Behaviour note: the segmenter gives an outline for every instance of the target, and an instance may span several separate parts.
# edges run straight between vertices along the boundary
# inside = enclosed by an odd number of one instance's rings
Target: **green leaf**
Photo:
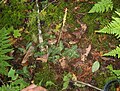
[[[108,25],[99,31],[96,32],[100,33],[104,33],[109,34],[116,36],[119,41],[120,35],[120,18],[118,17],[112,17],[113,19]],[[113,49],[113,50],[109,52],[104,54],[103,56],[113,56],[119,58],[120,58],[120,45],[115,48],[117,49]],[[116,12],[118,15],[119,17],[120,15],[120,13],[116,11]]]
[[[11,80],[16,80],[18,78],[18,74],[15,75],[15,69],[14,71],[12,67],[8,73],[8,77],[11,77],[13,79]]]
[[[69,82],[72,77],[72,76],[69,72],[68,74],[64,76],[63,81],[64,81],[62,90],[68,89],[67,88],[69,84]]]
[[[107,67],[112,73],[116,74],[117,78],[118,77],[120,76],[120,70],[114,70],[112,65],[108,65]]]
[[[100,2],[96,3],[88,13],[93,13],[97,12],[98,13],[102,13],[106,11],[106,13],[109,9],[112,10],[113,8],[113,4],[111,0],[101,0]]]
[[[100,63],[97,61],[95,61],[92,66],[92,72],[94,72],[98,70],[100,66]]]
[[[63,83],[63,89],[62,90],[68,89],[67,88],[69,84],[69,81],[67,81]]]
[[[18,30],[14,30],[14,32],[13,36],[16,38],[20,37],[21,35],[22,34],[18,32],[21,32]]]
[[[55,87],[55,84],[51,81],[47,81],[46,84],[46,86],[50,86],[54,85]]]
[[[70,48],[65,48],[65,51],[61,54],[64,56],[70,58],[68,59],[74,58],[78,58],[79,56],[79,55],[77,51],[77,45],[74,45]]]
[[[26,85],[27,87],[28,83],[23,80],[23,78],[19,78],[21,79],[18,79],[11,83],[11,85],[15,87],[16,86],[20,86],[18,87],[22,89],[25,88]]]
[[[113,68],[111,64],[106,67],[111,71],[113,70]]]
[[[11,41],[8,40],[9,36],[8,36],[10,32],[9,33],[9,29],[7,30],[4,26],[0,31],[0,74],[5,75],[7,75],[8,71],[7,71],[6,67],[10,66],[7,62],[7,60],[12,59],[12,57],[10,57],[7,55],[11,50],[12,52],[12,48],[9,47],[11,46],[9,42]]]
[[[114,74],[116,74],[116,76],[120,76],[120,70],[113,70]]]

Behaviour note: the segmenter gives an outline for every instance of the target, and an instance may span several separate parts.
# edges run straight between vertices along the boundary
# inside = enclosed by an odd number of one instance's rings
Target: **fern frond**
[[[117,18],[113,17],[113,21],[110,23],[105,27],[99,31],[96,31],[100,33],[114,34],[116,34],[114,35],[118,37],[116,38],[120,38],[120,18]],[[115,13],[120,14],[118,12]]]
[[[102,33],[113,34],[118,38],[120,38],[120,18],[117,18],[113,17],[113,21],[110,23],[105,27],[99,31],[96,32]],[[103,55],[106,56],[112,56],[116,57],[116,55],[119,59],[120,57],[120,47],[117,47],[117,48]],[[119,15],[117,16],[120,16],[120,13],[119,12],[115,12]]]
[[[119,59],[120,57],[120,47],[117,47],[117,48],[109,52],[104,54],[104,56],[112,56],[116,57],[116,55]]]
[[[0,31],[0,74],[2,74],[6,75],[7,72],[6,72],[5,68],[8,66],[10,66],[5,60],[11,59],[12,58],[6,55],[6,54],[12,50],[11,48],[10,50],[10,46],[11,46],[9,42],[11,42],[7,39],[9,38],[8,34],[9,34],[5,28],[2,28]]]
[[[1,62],[3,58],[3,60],[7,59],[6,60],[11,58],[7,56],[6,53],[11,52],[9,51],[13,50],[8,48],[11,46],[9,43],[8,37],[9,39],[7,31],[5,28],[2,28],[0,31],[0,36],[1,34],[0,39],[0,60]]]
[[[109,9],[112,10],[113,8],[113,4],[111,0],[101,0],[101,1],[95,4],[89,12],[90,13],[95,13],[93,12],[101,13],[105,12],[106,10],[106,13]]]

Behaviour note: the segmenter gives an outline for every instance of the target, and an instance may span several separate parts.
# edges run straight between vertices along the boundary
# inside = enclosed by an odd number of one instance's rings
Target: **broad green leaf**
[[[63,89],[62,90],[68,89],[67,88],[69,84],[69,81],[67,81],[63,83]]]
[[[100,63],[97,61],[95,61],[92,66],[92,72],[94,72],[98,70],[100,66]]]
[[[18,30],[14,30],[14,32],[13,36],[16,38],[20,37],[21,35],[20,31]]]
[[[11,77],[13,79],[11,80],[16,80],[18,76],[18,74],[15,75],[15,69],[14,71],[12,67],[8,73],[8,77]]]

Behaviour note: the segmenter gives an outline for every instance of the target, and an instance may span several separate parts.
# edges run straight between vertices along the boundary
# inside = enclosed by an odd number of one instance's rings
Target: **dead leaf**
[[[81,28],[84,33],[87,29],[87,25],[82,23],[81,24]]]
[[[21,90],[22,91],[29,91],[27,90],[32,91],[46,91],[48,90],[40,86],[34,85],[36,84],[31,84],[31,85]]]
[[[75,30],[72,34],[78,39],[81,39],[82,33],[80,28],[75,28]]]
[[[106,35],[100,35],[99,34],[98,39],[101,44],[103,40],[104,42],[107,38],[107,36]]]
[[[47,62],[48,60],[48,54],[46,54],[38,58],[35,59],[38,61]]]
[[[30,46],[25,55],[22,61],[22,65],[23,64],[27,62],[29,57],[33,55],[34,47],[32,46]]]
[[[48,40],[48,43],[52,45],[57,43],[57,39],[50,39],[52,40]]]
[[[72,35],[70,33],[66,32],[62,32],[61,40],[62,39],[66,39],[64,40],[68,39],[71,39],[72,37]]]
[[[80,41],[76,40],[72,40],[68,42],[70,43],[68,44],[72,44],[70,45],[78,43]]]
[[[103,53],[98,51],[95,51],[91,52],[91,53],[94,60],[98,60],[103,54]]]
[[[10,37],[9,40],[11,45],[15,44],[17,41],[18,40],[12,37]]]
[[[88,56],[89,53],[91,49],[91,45],[89,45],[87,49],[86,47],[86,53],[83,55]]]
[[[91,43],[88,47],[88,49],[87,47],[85,53],[81,56],[81,60],[84,61],[85,61],[87,57],[90,52],[91,48]]]
[[[63,69],[66,69],[64,68],[68,67],[68,65],[65,59],[65,57],[64,57],[60,59],[59,60],[60,64]]]

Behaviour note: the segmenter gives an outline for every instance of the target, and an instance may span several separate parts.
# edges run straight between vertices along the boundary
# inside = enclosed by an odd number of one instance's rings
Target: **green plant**
[[[77,45],[74,45],[70,48],[65,48],[61,40],[58,46],[52,45],[49,49],[49,51],[48,51],[50,55],[49,60],[54,62],[61,58],[62,57],[66,57],[67,59],[78,58],[79,56],[79,55],[77,51]]]
[[[11,0],[9,1],[3,1],[6,3],[1,3],[0,8],[0,14],[1,12],[0,19],[1,19],[0,24],[0,29],[5,26],[6,27],[15,26],[13,27],[17,28],[22,25],[26,25],[24,23],[24,19],[26,18],[27,10],[28,10],[32,9],[32,5],[29,4],[31,3],[27,3],[23,2],[28,0],[26,0],[22,1],[24,0],[18,0],[20,1],[16,0]]]
[[[105,27],[99,31],[96,32],[103,33],[112,34],[116,36],[118,40],[120,37],[120,18],[115,17],[113,17],[113,21],[110,23]],[[116,55],[119,59],[120,57],[120,48],[118,45],[117,48],[109,52],[104,54],[104,56],[112,56],[116,57]],[[120,17],[120,13],[116,11],[117,15]]]
[[[101,0],[101,1],[95,4],[89,12],[90,13],[95,13],[93,12],[102,13],[109,10],[109,9],[112,10],[113,8],[113,4],[111,0]]]
[[[98,70],[100,66],[100,65],[99,61],[95,61],[92,66],[92,72],[94,72]]]
[[[108,65],[107,67],[112,75],[114,75],[111,77],[117,78],[115,79],[120,78],[120,70],[114,70],[112,65]]]
[[[63,78],[63,86],[62,90],[68,89],[67,88],[69,84],[70,80],[72,77],[71,73],[66,74]]]
[[[55,86],[54,82],[55,84],[55,74],[54,70],[51,69],[47,63],[42,63],[42,66],[44,66],[40,69],[37,70],[39,71],[35,73],[34,79],[36,84],[40,83],[39,84],[39,85],[44,86],[50,87],[49,86],[51,87],[52,86],[50,85]]]
[[[12,67],[8,73],[8,77],[11,77],[11,80],[16,80],[18,78],[18,74],[15,74],[15,69],[14,71]]]
[[[5,61],[11,59],[12,57],[7,56],[7,52],[8,53],[13,50],[9,47],[11,46],[9,42],[10,42],[9,39],[8,33],[9,35],[9,33],[6,28],[2,28],[0,31],[0,74],[7,75],[7,72],[6,67],[9,66],[11,66]]]
[[[11,68],[8,73],[8,77],[9,77],[12,79],[8,82],[10,83],[5,85],[4,83],[0,88],[0,91],[19,91],[24,88],[24,87],[28,85],[23,79],[24,78],[19,78],[18,74],[16,74],[16,71],[12,68]]]
[[[79,54],[77,52],[77,45],[74,45],[70,48],[65,48],[64,52],[61,54],[69,59],[74,58],[78,58],[79,56]]]

